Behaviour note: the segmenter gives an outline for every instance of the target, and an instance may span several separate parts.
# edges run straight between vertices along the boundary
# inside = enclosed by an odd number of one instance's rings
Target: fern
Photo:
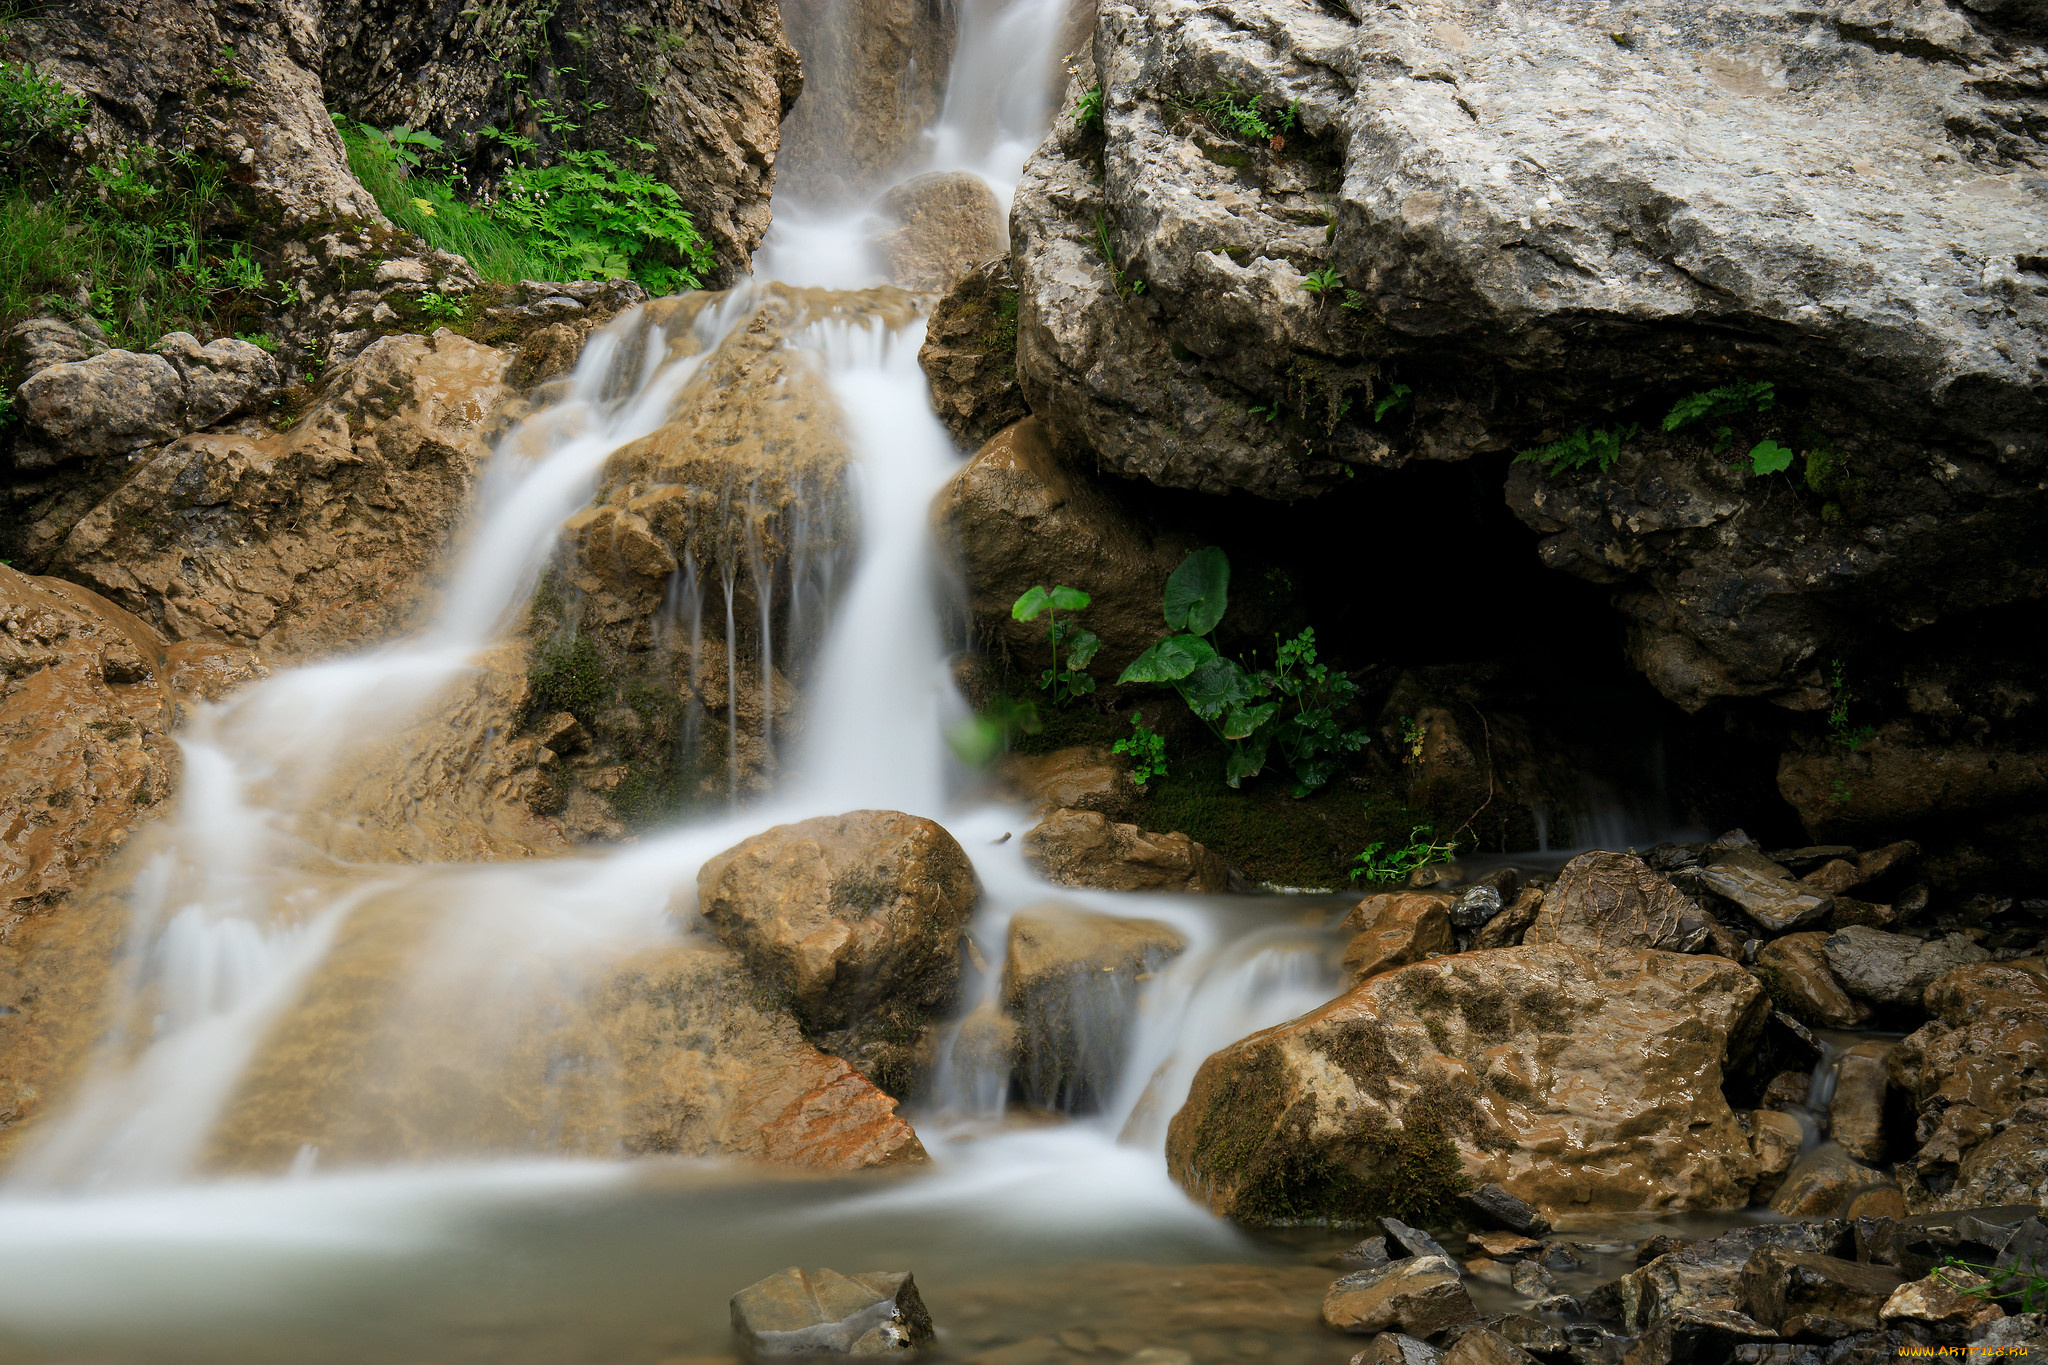
[[[1625,442],[1634,439],[1639,432],[1639,425],[1631,423],[1611,430],[1580,428],[1566,436],[1543,446],[1521,451],[1514,463],[1532,462],[1542,465],[1546,473],[1553,476],[1595,465],[1601,473],[1607,472],[1619,458]]]
[[[1731,416],[1751,412],[1768,412],[1775,406],[1774,384],[1769,381],[1752,381],[1733,384],[1691,394],[1677,402],[1663,420],[1662,429],[1667,432],[1676,431],[1706,418]]]

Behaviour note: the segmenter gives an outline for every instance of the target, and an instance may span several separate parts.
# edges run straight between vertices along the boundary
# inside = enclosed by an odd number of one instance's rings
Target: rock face
[[[1354,983],[1430,957],[1454,951],[1455,940],[1444,896],[1425,893],[1397,892],[1370,896],[1353,908],[1339,927],[1353,932],[1342,959]]]
[[[1314,1014],[1242,1040],[1205,1061],[1169,1133],[1168,1160],[1174,1177],[1219,1213],[1253,1223],[1317,1217],[1354,1218],[1449,1200],[1461,1179],[1492,1181],[1545,1212],[1740,1206],[1756,1176],[1756,1161],[1720,1090],[1721,1069],[1732,1051],[1743,1051],[1765,1008],[1762,990],[1747,972],[1723,959],[1640,950],[1525,946],[1436,959],[1371,978]]]
[[[565,72],[574,70],[580,141],[617,149],[630,137],[652,145],[650,172],[676,188],[728,274],[743,273],[769,222],[783,120],[805,83],[797,53],[786,38],[777,5],[765,0],[684,9],[650,0],[570,0],[551,9],[548,23],[515,29],[516,19],[471,23],[449,5],[418,5],[396,0],[331,0],[325,5],[319,63],[329,96],[354,115],[383,128],[402,123],[469,143],[480,126],[493,125],[556,138],[508,106],[510,86],[497,77],[502,64],[528,43],[539,50],[518,54],[538,71],[530,95],[562,101],[569,93]]]
[[[329,379],[320,401],[287,431],[258,438],[223,434],[186,436],[153,453],[114,494],[69,529],[53,566],[148,620],[170,640],[215,639],[258,648],[269,658],[286,661],[386,637],[407,622],[431,589],[427,574],[440,566],[496,429],[509,356],[441,330],[432,337],[385,337]]]
[[[950,6],[928,6],[913,0],[787,0],[779,7],[804,67],[804,95],[782,128],[786,148],[777,171],[784,196],[806,202],[833,203],[861,197],[886,183],[942,106],[958,20]]]
[[[910,1272],[873,1272],[848,1275],[827,1269],[809,1272],[790,1267],[741,1291],[730,1300],[732,1322],[744,1352],[751,1358],[827,1355],[881,1356],[909,1352],[933,1340],[934,1326]]]
[[[1007,254],[965,273],[932,309],[918,358],[931,386],[934,409],[963,450],[977,450],[1003,429],[1029,415],[1016,376],[1018,296]]]
[[[1161,890],[1201,893],[1232,890],[1234,879],[1229,866],[1217,855],[1183,833],[1153,833],[1129,824],[1114,823],[1096,811],[1055,810],[1024,836],[1025,860],[1054,885],[1120,891]]]
[[[942,294],[950,290],[974,268],[1006,255],[1008,245],[999,202],[981,177],[968,172],[930,172],[894,186],[877,202],[876,212],[888,227],[872,240],[895,284],[915,292]]]
[[[1157,921],[1112,917],[1050,905],[1019,912],[1011,920],[1000,995],[1005,1013],[1018,1024],[1018,1076],[1028,1103],[1068,1112],[1093,1112],[1111,1097],[1136,1015],[1140,984],[1185,950],[1187,940],[1170,926]]]
[[[1695,905],[1667,879],[1628,853],[1594,852],[1581,855],[1568,863],[1544,897],[1541,910],[1524,936],[1523,943],[1581,947],[1642,948],[1691,953],[1707,940],[1708,922]]]
[[[935,822],[894,812],[862,811],[771,828],[706,862],[698,875],[699,911],[764,984],[797,1015],[812,1039],[847,1059],[883,1088],[902,1095],[917,1081],[924,1027],[953,1007],[958,1000],[965,928],[979,896],[973,869],[957,842]]]
[[[1030,417],[995,436],[948,484],[934,504],[934,519],[942,539],[958,547],[965,569],[971,616],[978,634],[999,641],[1020,664],[1033,667],[1046,650],[1043,623],[1014,621],[1009,613],[1018,596],[1034,584],[1070,584],[1090,593],[1093,601],[1080,620],[1103,641],[1092,672],[1111,679],[1165,632],[1160,603],[1166,581],[1194,546],[1138,514],[1117,491],[1062,459],[1046,441],[1042,425]]]
[[[1951,970],[1926,988],[1925,1001],[1933,1020],[1901,1042],[1888,1058],[1889,1075],[1914,1105],[1919,1153],[1899,1167],[1909,1203],[1916,1211],[1965,1208],[1989,1202],[1976,1197],[1975,1179],[1995,1167],[1999,1184],[2012,1184],[2012,1159],[2030,1152],[2033,1171],[2042,1173],[2040,1120],[2015,1122],[2024,1115],[2038,1115],[2048,1100],[2048,960],[2034,958],[2004,963],[1984,962]]]

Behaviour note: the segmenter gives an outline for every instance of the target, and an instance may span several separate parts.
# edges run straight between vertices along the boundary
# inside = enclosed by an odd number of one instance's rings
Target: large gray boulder
[[[50,461],[122,454],[171,439],[185,432],[185,385],[177,370],[162,356],[110,349],[89,358],[46,366],[19,386],[17,397],[24,420],[50,446],[45,458]]]

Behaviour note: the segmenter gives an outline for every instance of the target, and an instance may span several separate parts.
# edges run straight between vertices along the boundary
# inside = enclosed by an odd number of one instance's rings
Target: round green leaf
[[[1012,608],[1013,619],[1024,621],[1034,620],[1041,614],[1049,603],[1050,595],[1043,586],[1033,586],[1018,598]]]
[[[1753,447],[1749,456],[1754,473],[1761,475],[1780,472],[1788,468],[1793,459],[1794,452],[1774,441],[1766,440]]]
[[[1235,661],[1217,655],[1204,662],[1178,683],[1178,688],[1189,707],[1203,720],[1213,723],[1219,721],[1227,710],[1250,699],[1251,688],[1243,670]]]
[[[1087,608],[1091,601],[1089,594],[1078,589],[1066,586],[1055,586],[1049,595],[1051,603],[1056,609],[1068,611],[1079,611]]]
[[[1178,635],[1158,642],[1150,647],[1128,666],[1118,680],[1119,684],[1139,682],[1174,682],[1187,677],[1200,665],[1217,657],[1215,650],[1205,639],[1191,635]]]
[[[1227,556],[1221,548],[1212,546],[1191,554],[1171,575],[1164,592],[1163,611],[1168,628],[1205,636],[1219,623],[1226,610],[1229,568]]]
[[[1084,667],[1093,657],[1100,645],[1099,637],[1089,632],[1081,631],[1074,635],[1069,643],[1068,666],[1077,669]]]

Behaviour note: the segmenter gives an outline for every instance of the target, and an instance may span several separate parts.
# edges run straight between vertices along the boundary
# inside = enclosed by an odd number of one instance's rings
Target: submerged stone
[[[731,1301],[731,1319],[744,1353],[754,1358],[826,1354],[869,1356],[910,1352],[933,1339],[934,1327],[910,1272],[875,1272],[844,1274],[826,1268],[808,1272],[792,1266],[735,1294]]]

